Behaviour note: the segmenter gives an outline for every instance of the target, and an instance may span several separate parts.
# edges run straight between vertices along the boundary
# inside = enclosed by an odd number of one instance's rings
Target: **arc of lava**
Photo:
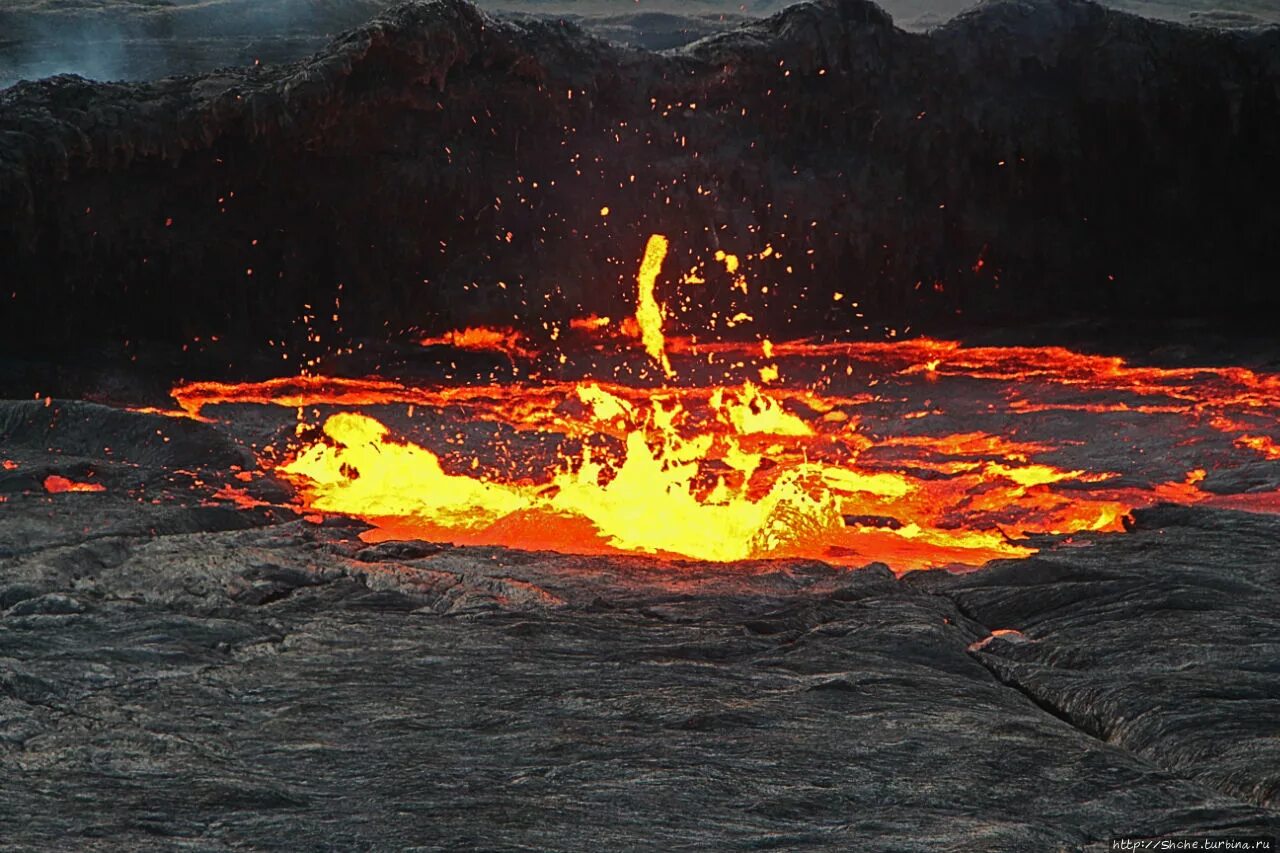
[[[662,307],[656,300],[654,295],[655,285],[668,249],[668,239],[660,234],[653,234],[648,239],[637,277],[638,289],[637,305],[635,318],[641,333],[641,340],[648,355],[659,363],[666,377],[673,377],[674,373],[665,350],[665,339],[662,332],[662,325],[664,318]]]

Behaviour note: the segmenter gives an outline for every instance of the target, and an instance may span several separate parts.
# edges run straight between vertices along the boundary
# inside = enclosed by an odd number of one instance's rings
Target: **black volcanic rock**
[[[145,847],[154,834],[215,849],[371,846],[376,849],[535,847],[539,849],[801,846],[813,849],[1072,850],[1119,835],[1198,832],[1274,833],[1280,821],[1256,796],[1202,770],[1166,767],[1162,755],[1106,741],[1006,674],[1004,644],[971,651],[988,632],[947,598],[874,569],[848,574],[817,566],[753,565],[721,567],[448,548],[397,564],[352,561],[356,543],[327,528],[295,523],[246,531],[128,539],[129,559],[52,593],[13,605],[0,618],[0,706],[6,713],[0,744],[13,768],[0,780],[6,840],[36,847],[56,839]],[[1244,774],[1266,772],[1265,756],[1233,748],[1234,713],[1223,704],[1167,711],[1202,730],[1166,725],[1174,740],[1210,738],[1221,747],[1211,763]],[[47,578],[64,550],[53,548],[0,563],[10,579]],[[1133,676],[1083,670],[1119,692]],[[1088,630],[1088,609],[1059,617],[1065,629]],[[1147,679],[1147,702],[1170,701],[1163,682]],[[1259,677],[1253,689],[1275,695],[1275,675]],[[1175,689],[1210,683],[1192,670]]]
[[[1279,698],[1277,588],[1278,519],[1202,508],[1159,508],[1139,513],[1133,533],[1077,537],[1027,560],[998,563],[974,574],[916,573],[897,580],[883,564],[847,572],[809,560],[707,564],[628,557],[581,557],[405,541],[365,545],[358,522],[311,524],[282,512],[212,511],[180,485],[140,495],[116,483],[103,493],[50,495],[0,482],[0,833],[11,849],[539,849],[754,849],[1003,851],[1108,849],[1114,835],[1277,834],[1275,714]],[[167,457],[138,452],[136,480],[158,484],[176,464],[212,481],[221,473],[214,426],[190,423]],[[53,430],[0,430],[0,444],[22,473],[49,445],[82,442],[79,415],[98,408],[58,402],[68,413]],[[156,415],[117,413],[112,432],[156,427]],[[28,403],[10,403],[5,425],[33,421]]]
[[[1031,641],[1022,643],[993,642],[975,654],[1001,679],[1106,742],[1238,798],[1276,809],[1280,804],[1280,741],[1276,737],[1280,708],[1280,564],[1275,520],[1227,512],[1205,513],[1182,507],[1162,507],[1138,513],[1135,533],[1100,547],[996,565],[944,587],[963,613],[990,626],[1016,628]]]
[[[777,335],[980,323],[1073,315],[1126,320],[1192,315],[1253,320],[1278,306],[1271,274],[1280,263],[1273,235],[1280,224],[1280,31],[1222,33],[1148,21],[1075,0],[1006,0],[985,5],[924,36],[902,32],[876,6],[861,0],[823,0],[668,53],[633,51],[596,40],[570,24],[496,20],[461,2],[409,4],[389,12],[302,63],[130,85],[101,85],[67,77],[21,85],[0,94],[0,251],[6,259],[1,339],[5,348],[62,347],[98,340],[217,335],[250,342],[304,336],[298,316],[310,313],[325,339],[467,323],[523,323],[534,305],[541,321],[627,310],[635,258],[652,230],[673,237],[672,270],[719,246],[740,253],[770,244],[783,255],[741,305]],[[698,328],[727,304],[732,289],[714,280],[684,322]]]

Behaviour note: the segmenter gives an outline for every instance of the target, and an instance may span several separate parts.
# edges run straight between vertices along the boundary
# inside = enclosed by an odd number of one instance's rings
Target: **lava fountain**
[[[1121,531],[1131,510],[1161,502],[1198,503],[1267,512],[1280,511],[1280,377],[1240,368],[1161,368],[1054,347],[971,347],[931,338],[879,343],[701,341],[663,335],[667,311],[655,293],[668,242],[656,234],[648,242],[637,276],[636,313],[620,323],[592,316],[570,324],[590,357],[547,359],[559,373],[534,380],[433,385],[386,379],[348,379],[311,375],[246,384],[192,383],[173,391],[185,415],[202,418],[231,403],[296,409],[297,425],[287,445],[260,451],[262,467],[293,484],[302,510],[356,516],[370,523],[365,539],[412,538],[583,554],[630,553],[723,562],[768,558],[814,558],[851,567],[882,560],[897,570],[967,566],[1034,553],[1043,537]],[[513,329],[469,329],[422,340],[424,346],[498,351],[511,360],[542,357]],[[650,382],[605,381],[603,375],[649,376]]]

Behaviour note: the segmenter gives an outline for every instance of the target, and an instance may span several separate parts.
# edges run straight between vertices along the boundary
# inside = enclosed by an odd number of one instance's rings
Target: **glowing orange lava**
[[[523,335],[516,330],[503,328],[470,327],[465,329],[448,332],[440,336],[422,338],[418,343],[422,346],[446,346],[461,350],[498,352],[518,357],[527,358],[534,356],[533,351],[523,346]]]
[[[242,384],[192,383],[173,391],[183,414],[203,419],[209,408],[227,404],[274,406],[297,414],[289,445],[260,453],[263,466],[295,485],[302,510],[354,515],[373,524],[365,539],[413,538],[581,553],[637,553],[723,562],[776,557],[816,558],[851,567],[882,560],[900,571],[936,566],[969,565],[1035,553],[1034,536],[1121,531],[1131,510],[1166,501],[1268,512],[1280,511],[1280,472],[1255,468],[1280,458],[1280,377],[1237,367],[1152,367],[1056,347],[967,347],[957,342],[922,339],[895,342],[705,341],[663,334],[667,311],[655,294],[668,243],[658,234],[647,243],[636,279],[636,314],[617,326],[639,342],[639,353],[605,351],[605,364],[579,369],[565,351],[554,352],[560,374],[522,383],[481,382],[434,386],[405,381],[305,376]],[[468,329],[422,342],[457,349],[494,349],[535,361],[543,356],[514,331]],[[661,369],[664,387],[599,379],[603,369],[632,376],[636,355]],[[581,335],[611,334],[608,318],[586,317],[569,325]]]
[[[78,492],[86,493],[103,492],[107,489],[102,484],[74,481],[59,475],[49,475],[43,482],[44,489],[51,494]]]
[[[1026,534],[1121,530],[1130,510],[1168,500],[1275,511],[1275,491],[1217,495],[1205,490],[1199,445],[1213,458],[1255,454],[1215,427],[1206,411],[1226,409],[1274,419],[1277,399],[1263,400],[1257,382],[1204,388],[1220,392],[1191,404],[1145,405],[1136,401],[1185,394],[1185,376],[1159,388],[1125,386],[1124,406],[1100,412],[1077,393],[1053,399],[1067,372],[1020,379],[1025,351],[1010,351],[997,379],[983,379],[981,370],[947,375],[981,385],[984,402],[976,406],[967,387],[960,398],[1000,428],[955,430],[947,410],[957,401],[932,402],[936,414],[920,419],[908,392],[925,388],[934,398],[947,399],[947,378],[924,381],[919,371],[896,364],[896,350],[882,351],[889,368],[871,380],[884,394],[842,394],[793,388],[763,390],[751,384],[654,388],[578,380],[426,388],[389,381],[306,377],[243,385],[193,384],[175,390],[181,407],[193,416],[221,403],[265,404],[306,411],[323,429],[304,430],[292,451],[262,457],[265,465],[295,483],[305,507],[355,515],[377,525],[365,538],[418,538],[586,553],[633,552],[729,561],[751,557],[806,556],[854,566],[880,559],[901,570],[1026,555],[1034,551]],[[1130,446],[1124,432],[1147,421],[1186,455],[1147,460]],[[415,440],[415,422],[425,418],[449,425]],[[1118,442],[1098,469],[1092,439]],[[1078,437],[1061,438],[1063,417],[1084,421]],[[1112,397],[1122,390],[1110,379],[1089,394]],[[524,448],[522,436],[551,439],[551,444]],[[471,443],[458,439],[469,431],[488,435]],[[1007,405],[1033,395],[1035,408]],[[1120,438],[1101,434],[1111,418]],[[985,370],[995,370],[991,352],[984,354]],[[809,362],[792,347],[791,362]],[[1067,370],[1077,356],[1063,351]]]

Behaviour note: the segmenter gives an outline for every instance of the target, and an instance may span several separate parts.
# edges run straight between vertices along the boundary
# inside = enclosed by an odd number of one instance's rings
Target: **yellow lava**
[[[355,413],[338,413],[326,419],[322,430],[328,441],[316,441],[279,470],[304,480],[311,507],[330,512],[358,512],[366,516],[431,518],[444,525],[465,529],[485,526],[527,505],[529,497],[519,488],[445,473],[435,453],[411,443],[397,443],[389,439],[389,429],[373,418]]]
[[[468,459],[455,451],[462,432],[449,439],[448,472],[434,451],[402,439],[373,417],[350,411],[327,417],[318,438],[305,426],[283,462],[271,452],[262,461],[295,483],[303,508],[358,516],[374,524],[366,539],[408,537],[578,553],[632,552],[721,562],[778,557],[818,558],[851,567],[884,560],[899,571],[1025,556],[1036,551],[1025,535],[1122,530],[1129,510],[1157,502],[1204,503],[1280,513],[1280,492],[1221,497],[1200,488],[1207,471],[1196,467],[1183,480],[1126,486],[1123,472],[1061,468],[1039,459],[1061,447],[1053,437],[1034,440],[1011,425],[1007,432],[925,430],[943,410],[900,401],[895,420],[867,430],[860,406],[888,404],[876,393],[839,397],[779,386],[781,358],[869,374],[936,384],[952,377],[1004,385],[1010,419],[1057,411],[1192,414],[1251,456],[1280,460],[1280,438],[1270,429],[1280,397],[1280,377],[1236,368],[1150,368],[1052,347],[965,347],[956,342],[921,339],[897,342],[696,342],[663,332],[667,312],[654,293],[670,244],[662,234],[649,237],[638,272],[634,320],[588,316],[569,322],[575,335],[637,338],[668,380],[675,376],[668,354],[740,358],[769,390],[750,383],[637,388],[588,379],[521,385],[419,387],[386,380],[306,376],[243,384],[197,383],[174,390],[183,415],[199,419],[206,404],[255,403],[297,408],[407,405],[454,413],[464,421],[506,425],[523,434],[539,433],[557,441],[555,452],[515,459],[503,474],[495,445]],[[529,341],[513,328],[470,328],[423,340],[422,344],[536,357]],[[737,257],[720,251],[715,258],[746,292]],[[102,488],[50,478],[48,491]],[[752,320],[740,311],[724,321],[729,327]],[[747,260],[774,256],[770,247]]]
[[[635,316],[645,350],[662,368],[665,375],[669,377],[674,375],[671,365],[665,350],[665,341],[662,330],[664,318],[663,309],[654,296],[655,285],[668,249],[668,240],[664,235],[654,234],[648,239],[637,277],[638,287],[637,307]]]
[[[593,384],[578,391],[591,419],[601,426],[626,424],[625,449],[618,460],[599,457],[587,449],[542,487],[501,484],[445,473],[436,454],[418,445],[393,441],[386,426],[368,416],[345,412],[328,417],[323,427],[325,439],[310,444],[280,470],[299,483],[311,508],[370,517],[413,518],[452,530],[478,531],[517,513],[540,513],[548,525],[563,515],[586,519],[613,549],[719,561],[800,553],[804,542],[838,533],[843,525],[836,496],[823,483],[824,468],[802,463],[779,477],[758,495],[751,491],[763,455],[743,450],[733,436],[768,433],[772,424],[793,434],[802,423],[752,387],[718,400],[718,407],[734,430],[731,435],[681,437],[677,425],[683,413],[678,403],[667,407],[660,401],[642,411]],[[700,486],[701,465],[714,457],[726,470],[708,490]]]
[[[813,435],[813,429],[799,417],[789,412],[776,400],[759,391],[751,382],[745,382],[740,393],[736,394],[723,388],[717,388],[712,391],[709,403],[721,422],[731,427],[735,433],[741,435],[762,434],[796,436]]]

